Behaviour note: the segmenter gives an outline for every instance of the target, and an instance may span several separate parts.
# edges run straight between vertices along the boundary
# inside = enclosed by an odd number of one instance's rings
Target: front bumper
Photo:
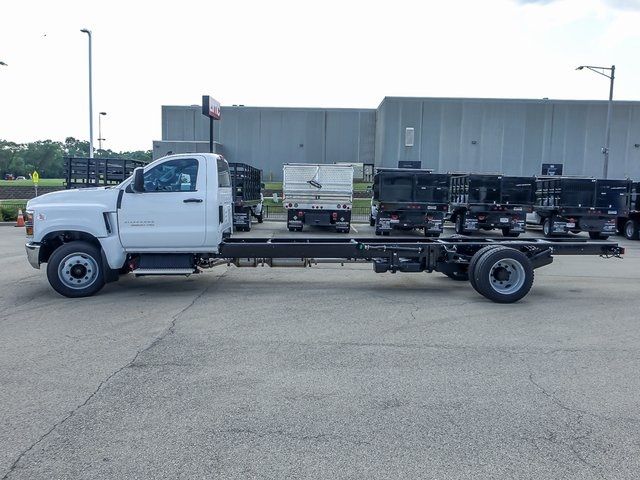
[[[25,246],[28,261],[32,267],[36,269],[40,269],[40,262],[39,258],[40,250],[41,245],[37,243],[33,242],[28,242]]]

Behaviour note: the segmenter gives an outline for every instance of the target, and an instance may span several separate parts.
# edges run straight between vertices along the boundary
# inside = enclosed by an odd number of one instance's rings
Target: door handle
[[[202,199],[194,198],[191,198],[183,200],[183,203],[202,203],[203,201]]]

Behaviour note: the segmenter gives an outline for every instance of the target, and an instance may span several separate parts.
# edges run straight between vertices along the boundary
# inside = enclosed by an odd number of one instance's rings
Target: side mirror
[[[144,184],[144,171],[142,167],[139,167],[134,170],[133,179],[131,186],[133,193],[141,193],[145,191]]]

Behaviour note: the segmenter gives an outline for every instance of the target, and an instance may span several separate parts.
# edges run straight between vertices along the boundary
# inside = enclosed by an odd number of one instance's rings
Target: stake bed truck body
[[[548,237],[586,231],[592,239],[605,239],[616,233],[618,217],[626,216],[629,208],[628,203],[632,182],[628,180],[611,180],[587,178],[565,177],[550,177],[537,179],[536,202],[534,209],[534,221],[542,225],[544,235]]]
[[[533,209],[535,186],[535,178],[499,175],[477,174],[466,174],[462,175],[452,175],[451,182],[450,220],[454,223],[457,234],[466,234],[483,230],[500,229],[505,237],[517,237],[526,230],[526,214]]]
[[[229,163],[232,186],[232,192],[234,205],[233,224],[236,230],[241,231],[251,231],[251,218],[257,218],[258,224],[263,222],[262,171],[250,165],[242,163]]]
[[[233,207],[229,166],[223,158],[214,154],[185,154],[165,157],[135,171],[132,177],[116,187],[73,190],[50,193],[29,201],[27,208],[26,234],[29,238],[26,248],[29,263],[37,269],[45,263],[49,283],[59,293],[68,297],[83,297],[96,293],[108,282],[117,280],[120,274],[147,275],[191,275],[221,264],[252,267],[281,265],[308,267],[320,262],[371,262],[375,272],[440,272],[456,280],[468,280],[479,293],[495,302],[512,303],[526,295],[533,282],[533,269],[550,264],[555,254],[617,256],[624,252],[616,243],[558,239],[497,240],[470,238],[433,239],[330,238],[231,238]]]
[[[392,168],[380,168],[374,176],[373,185],[372,211],[370,224],[375,227],[375,235],[387,235],[394,229],[406,230],[423,229],[425,236],[430,237],[438,237],[443,231],[444,218],[448,208],[450,174],[435,174],[430,170],[423,170]]]

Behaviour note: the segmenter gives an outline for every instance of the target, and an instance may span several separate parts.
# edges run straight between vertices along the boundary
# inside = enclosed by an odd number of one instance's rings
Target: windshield
[[[503,177],[502,188],[502,203],[521,205],[534,204],[535,182],[532,178],[522,177]]]

